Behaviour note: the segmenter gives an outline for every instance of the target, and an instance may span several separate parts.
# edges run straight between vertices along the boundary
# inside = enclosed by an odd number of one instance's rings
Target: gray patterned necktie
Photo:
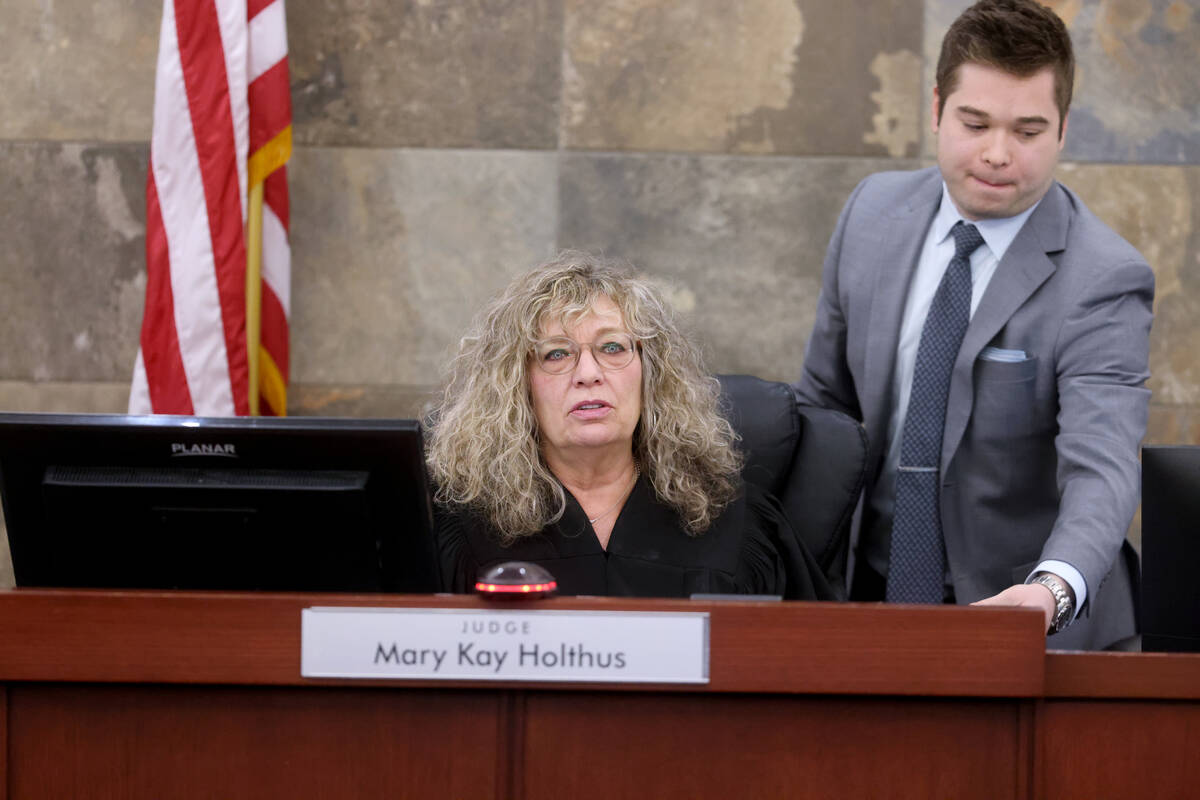
[[[984,241],[975,226],[960,221],[950,230],[955,242],[955,254],[942,277],[923,327],[914,370],[912,387],[903,429],[896,487],[886,601],[905,603],[942,603],[945,566],[943,533],[939,507],[940,457],[948,395],[953,366],[969,322],[972,285],[969,256]]]

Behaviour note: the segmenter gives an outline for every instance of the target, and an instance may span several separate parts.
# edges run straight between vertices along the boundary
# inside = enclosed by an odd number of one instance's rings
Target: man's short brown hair
[[[960,65],[971,63],[995,68],[1017,77],[1028,77],[1048,67],[1053,71],[1055,100],[1060,116],[1060,138],[1072,95],[1074,78],[1074,55],[1069,34],[1064,23],[1052,10],[1034,0],[980,0],[961,14],[950,27],[943,40],[936,71],[936,84],[939,96],[938,119],[941,119],[947,97],[957,89]]]

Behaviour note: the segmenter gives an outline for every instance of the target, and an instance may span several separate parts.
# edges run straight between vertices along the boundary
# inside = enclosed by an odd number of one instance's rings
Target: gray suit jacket
[[[1138,448],[1146,427],[1149,335],[1154,277],[1142,255],[1099,220],[1066,188],[1055,182],[1004,255],[970,323],[953,370],[942,446],[940,502],[948,564],[958,602],[968,604],[1021,581],[1043,559],[1059,559],[1077,567],[1087,581],[1088,599],[1074,626],[1048,640],[1049,647],[1096,649],[1135,633],[1135,606],[1129,572],[1117,557],[1140,496]],[[861,182],[847,202],[827,252],[817,315],[797,390],[805,402],[841,410],[863,421],[870,440],[868,497],[881,464],[890,414],[897,341],[909,283],[943,189],[938,169],[874,175]],[[1024,350],[1028,360],[1010,364],[979,359],[981,351],[988,346]]]

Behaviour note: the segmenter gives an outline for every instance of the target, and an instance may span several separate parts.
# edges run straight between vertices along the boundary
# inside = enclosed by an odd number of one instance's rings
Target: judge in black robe
[[[791,529],[775,501],[742,481],[734,431],[719,409],[719,385],[704,368],[698,350],[679,329],[662,291],[613,263],[579,252],[566,254],[518,278],[481,314],[461,341],[441,403],[431,416],[427,462],[436,485],[436,525],[446,590],[464,592],[474,587],[479,570],[503,561],[530,560],[548,568],[564,594],[685,597],[694,593],[748,593],[814,599],[831,596],[820,571]]]

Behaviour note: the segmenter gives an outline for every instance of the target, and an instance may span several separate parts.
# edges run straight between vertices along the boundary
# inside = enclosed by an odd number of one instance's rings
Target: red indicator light
[[[475,587],[476,591],[486,593],[541,593],[555,591],[557,587],[556,582],[543,583],[539,584],[531,584],[509,585],[478,582]]]
[[[498,600],[509,599],[540,598],[557,592],[557,582],[546,569],[534,563],[526,562],[504,562],[481,571],[477,577],[475,588],[476,593]]]

